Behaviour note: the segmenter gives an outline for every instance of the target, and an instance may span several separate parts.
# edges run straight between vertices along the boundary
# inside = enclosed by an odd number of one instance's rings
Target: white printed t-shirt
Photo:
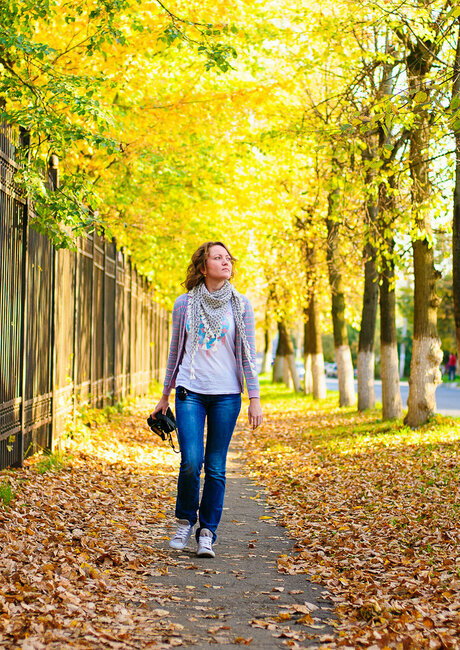
[[[176,379],[176,386],[182,386],[191,391],[202,394],[236,394],[241,392],[237,374],[235,346],[235,322],[230,301],[223,320],[221,334],[217,337],[209,338],[205,332],[203,322],[199,324],[198,347],[194,360],[194,369],[195,379],[191,379],[190,374],[191,351],[190,324],[188,318],[186,325],[187,334],[184,355]]]

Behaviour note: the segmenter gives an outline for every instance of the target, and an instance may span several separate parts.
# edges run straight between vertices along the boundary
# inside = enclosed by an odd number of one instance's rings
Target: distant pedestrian
[[[447,366],[449,379],[450,381],[454,381],[456,377],[457,359],[457,358],[454,352],[450,352],[449,358]]]
[[[214,557],[215,553],[212,546],[222,514],[226,479],[226,457],[241,406],[241,394],[246,380],[250,402],[248,412],[249,423],[255,430],[263,421],[256,368],[254,314],[250,301],[230,284],[235,260],[225,245],[220,242],[207,242],[199,247],[192,257],[184,284],[188,292],[178,297],[174,305],[172,321],[173,325],[163,393],[152,414],[168,411],[170,391],[175,387],[175,404],[181,460],[178,483],[175,515],[178,520],[178,528],[169,545],[176,550],[185,548],[199,518],[199,524],[195,533],[198,544],[197,556]],[[200,475],[203,462],[205,473],[203,492],[200,500]],[[204,440],[205,418],[207,422],[206,444]]]

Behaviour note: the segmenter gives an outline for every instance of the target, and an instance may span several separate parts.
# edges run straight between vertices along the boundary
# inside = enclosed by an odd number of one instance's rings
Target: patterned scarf
[[[242,298],[229,281],[226,281],[222,288],[212,293],[208,291],[204,281],[189,291],[187,314],[190,325],[191,349],[191,364],[190,375],[191,379],[195,379],[194,360],[199,344],[199,331],[200,323],[202,321],[206,335],[210,338],[218,339],[222,332],[222,323],[230,300],[231,302],[235,323],[242,340],[245,354],[250,364],[252,374],[256,376],[256,370],[252,359],[243,319],[244,305]]]

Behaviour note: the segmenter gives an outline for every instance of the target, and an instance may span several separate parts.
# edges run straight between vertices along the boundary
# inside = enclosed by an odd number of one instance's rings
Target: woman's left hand
[[[262,423],[263,419],[263,415],[261,406],[260,399],[255,397],[250,399],[250,402],[248,410],[248,417],[249,423],[253,430],[254,430]]]

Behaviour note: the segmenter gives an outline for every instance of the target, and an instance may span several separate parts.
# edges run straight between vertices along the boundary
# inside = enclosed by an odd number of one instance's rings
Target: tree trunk
[[[308,356],[310,360],[313,399],[324,399],[327,393],[326,388],[321,332],[320,321],[320,315],[314,289],[311,292],[309,304],[307,312],[308,316],[306,324],[306,331],[307,335],[305,341],[308,346]]]
[[[264,351],[262,363],[261,368],[261,373],[266,373],[270,372],[271,368],[272,356],[271,349],[270,328],[270,324],[267,309],[265,313],[264,328]]]
[[[403,411],[403,407],[400,390],[400,382],[398,366],[396,311],[394,245],[394,239],[392,235],[394,219],[394,192],[396,180],[392,174],[389,179],[390,191],[384,182],[379,185],[379,213],[378,224],[382,245],[380,289],[380,315],[381,323],[380,332],[381,354],[382,406],[382,419],[387,420],[401,418]],[[380,146],[385,145],[385,134],[381,129],[380,138]]]
[[[350,348],[349,348],[345,317],[345,301],[338,246],[338,230],[339,224],[337,220],[335,204],[338,199],[338,190],[334,189],[328,196],[328,215],[326,221],[328,235],[327,248],[327,257],[329,280],[331,289],[333,332],[336,357],[339,389],[339,406],[349,406],[354,404],[355,400],[354,379]]]
[[[324,363],[321,332],[321,320],[318,302],[316,297],[317,285],[317,262],[316,249],[306,239],[304,253],[307,276],[309,279],[308,306],[305,310],[304,347],[305,365],[305,381],[304,386],[306,395],[312,393],[314,399],[324,399],[327,394],[324,367]]]
[[[300,392],[302,388],[295,361],[295,355],[294,350],[285,322],[283,321],[278,324],[280,338],[284,339],[285,358],[286,366],[289,370],[290,376],[292,380],[295,392]]]
[[[361,323],[359,338],[357,366],[358,390],[358,411],[375,408],[374,367],[375,366],[374,345],[379,289],[375,247],[368,241],[364,248],[364,290]],[[372,199],[367,201],[366,212],[368,219],[368,229],[372,239],[378,214],[378,207]],[[374,182],[375,173],[367,169],[366,176],[366,186],[371,186]],[[370,161],[376,155],[370,146],[363,157]]]
[[[288,353],[284,356],[283,363],[283,381],[285,385],[288,389],[292,389],[293,384],[290,372],[289,357]]]
[[[409,384],[408,411],[404,421],[412,428],[422,426],[434,412],[436,407],[435,392],[437,386],[441,381],[441,374],[439,368],[442,358],[440,343],[437,333],[437,313],[438,299],[436,293],[436,282],[438,274],[434,266],[434,252],[427,204],[429,199],[430,187],[427,161],[430,141],[428,116],[424,110],[420,108],[410,135],[410,170],[412,181],[412,232],[414,233],[412,242],[414,271],[414,323],[413,346]],[[409,87],[412,95],[419,91],[430,92],[423,80],[429,69],[429,64],[426,60],[425,48],[418,44],[408,59],[408,69]]]
[[[380,292],[380,303],[381,325],[380,331],[381,353],[382,406],[382,419],[387,420],[402,417],[403,408],[400,389],[398,366],[397,333],[396,326],[396,301],[394,285],[395,277],[394,278],[393,243],[387,241],[387,249],[388,257],[382,260],[383,267],[381,275]]]
[[[274,362],[273,365],[272,383],[283,383],[284,379],[284,373],[285,359],[286,353],[284,347],[285,342],[283,338],[278,334],[278,339]],[[279,330],[279,324],[278,327]]]
[[[357,367],[358,387],[358,411],[375,408],[375,396],[374,373],[375,364],[374,345],[379,289],[377,268],[374,247],[368,244],[365,248],[365,278],[361,324],[359,337]]]
[[[304,313],[305,320],[304,325],[304,367],[305,371],[304,380],[304,393],[308,395],[312,394],[313,390],[313,381],[311,369],[311,347],[309,339],[310,334],[309,329],[308,314],[308,310],[309,309],[305,308]]]
[[[454,69],[452,99],[452,109],[456,113],[454,121],[454,133],[456,145],[456,167],[454,197],[453,222],[453,238],[452,242],[453,256],[453,289],[454,309],[457,349],[457,356],[460,356],[460,17],[458,20],[459,26],[458,31],[456,55],[454,65]]]
[[[301,392],[301,382],[296,368],[294,351],[285,323],[281,320],[278,324],[278,330],[279,336],[273,375],[273,382],[278,382],[283,381],[290,388],[291,378],[296,392]],[[277,363],[278,358],[282,359],[282,363]],[[275,367],[276,369],[276,379],[275,376]]]
[[[304,391],[305,395],[312,395],[313,391],[312,361],[311,356],[312,355],[304,353]],[[307,328],[309,324],[305,323],[305,328]]]
[[[383,158],[382,174],[386,171],[390,190],[388,191],[386,181],[380,182],[378,190],[378,218],[377,222],[380,239],[381,252],[380,257],[381,272],[379,294],[381,324],[380,328],[381,360],[382,403],[382,418],[387,420],[401,417],[403,412],[398,367],[395,282],[394,265],[394,240],[393,233],[395,214],[394,200],[396,180],[394,174],[388,172],[391,165],[391,159],[395,156],[405,140],[400,139],[398,143],[393,142],[391,134],[380,124],[379,131],[379,151],[392,147],[391,158]],[[392,95],[395,77],[394,72],[395,62],[384,64],[381,86],[381,97],[388,97]],[[387,36],[385,52],[389,53],[392,49],[391,38]]]

